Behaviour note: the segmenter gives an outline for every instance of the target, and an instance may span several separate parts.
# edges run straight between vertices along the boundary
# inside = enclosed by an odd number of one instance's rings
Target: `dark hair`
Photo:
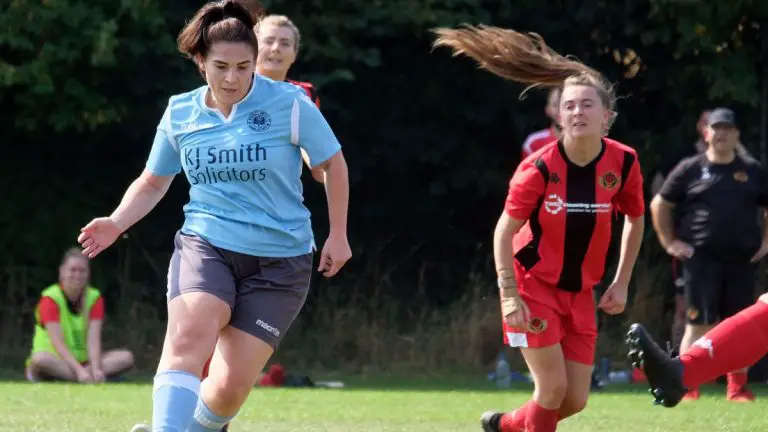
[[[255,23],[263,16],[264,11],[257,0],[222,0],[209,2],[199,9],[190,22],[187,23],[178,36],[177,41],[179,51],[188,57],[193,58],[198,55],[205,57],[212,45],[218,42],[241,42],[249,44],[254,48],[254,54],[258,52],[257,38],[253,30]]]
[[[453,56],[462,54],[474,59],[482,68],[503,78],[532,86],[541,86],[562,88],[569,85],[584,85],[592,87],[596,90],[605,108],[613,110],[615,106],[615,98],[614,89],[600,73],[575,59],[560,55],[549,47],[540,35],[533,33],[525,34],[512,30],[481,25],[476,27],[467,25],[458,29],[441,28],[433,30],[438,36],[433,47],[445,46],[454,50]]]
[[[64,265],[72,258],[83,259],[88,261],[88,258],[82,254],[82,249],[78,247],[72,247],[67,249],[63,255],[60,265]]]

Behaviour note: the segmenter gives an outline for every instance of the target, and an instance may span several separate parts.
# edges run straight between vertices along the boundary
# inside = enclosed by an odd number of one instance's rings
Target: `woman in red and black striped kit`
[[[604,137],[614,118],[614,97],[611,87],[598,72],[578,62],[564,57],[551,50],[538,35],[526,35],[510,30],[482,26],[439,30],[436,46],[447,46],[476,60],[485,69],[504,78],[527,84],[563,88],[558,112],[564,136],[527,157],[518,168],[511,180],[505,206],[494,235],[494,251],[506,343],[520,348],[534,379],[535,389],[532,400],[514,412],[487,412],[480,418],[485,432],[550,432],[556,430],[558,422],[583,410],[589,395],[597,333],[593,289],[603,278],[614,212],[622,212],[625,216],[619,265],[615,278],[597,305],[607,314],[618,314],[624,310],[630,278],[642,240],[644,217],[643,181],[636,153],[632,148]]]

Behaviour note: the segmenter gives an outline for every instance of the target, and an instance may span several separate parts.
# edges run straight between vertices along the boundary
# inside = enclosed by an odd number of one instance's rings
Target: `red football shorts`
[[[504,343],[512,347],[531,348],[542,348],[560,343],[566,360],[588,365],[594,365],[595,348],[597,337],[596,312],[593,292],[590,288],[577,293],[567,292],[533,278],[528,274],[523,274],[518,277],[518,291],[530,310],[531,320],[528,329],[513,328],[504,323]]]

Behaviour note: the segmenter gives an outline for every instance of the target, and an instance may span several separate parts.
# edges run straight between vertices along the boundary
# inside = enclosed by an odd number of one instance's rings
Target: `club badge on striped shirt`
[[[615,172],[609,171],[605,173],[600,177],[600,184],[604,189],[611,190],[615,188],[620,182],[620,178]]]

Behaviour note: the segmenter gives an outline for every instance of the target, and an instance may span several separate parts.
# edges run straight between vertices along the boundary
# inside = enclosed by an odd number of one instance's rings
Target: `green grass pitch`
[[[326,431],[333,432],[449,432],[480,431],[478,418],[483,411],[491,409],[514,409],[530,397],[530,386],[520,384],[511,390],[499,391],[489,382],[457,379],[412,380],[388,378],[349,378],[345,389],[275,389],[255,388],[233,425],[233,432],[259,431],[264,432]],[[0,431],[39,432],[128,432],[134,423],[149,420],[151,413],[151,384],[147,382],[87,386],[64,384],[30,384],[22,382],[2,382],[0,386]],[[592,394],[589,405],[583,413],[560,424],[558,432],[656,432],[768,431],[768,386],[753,385],[759,400],[752,404],[732,404],[725,401],[723,386],[704,387],[701,401],[682,404],[673,410],[654,406],[644,386],[617,386]]]

